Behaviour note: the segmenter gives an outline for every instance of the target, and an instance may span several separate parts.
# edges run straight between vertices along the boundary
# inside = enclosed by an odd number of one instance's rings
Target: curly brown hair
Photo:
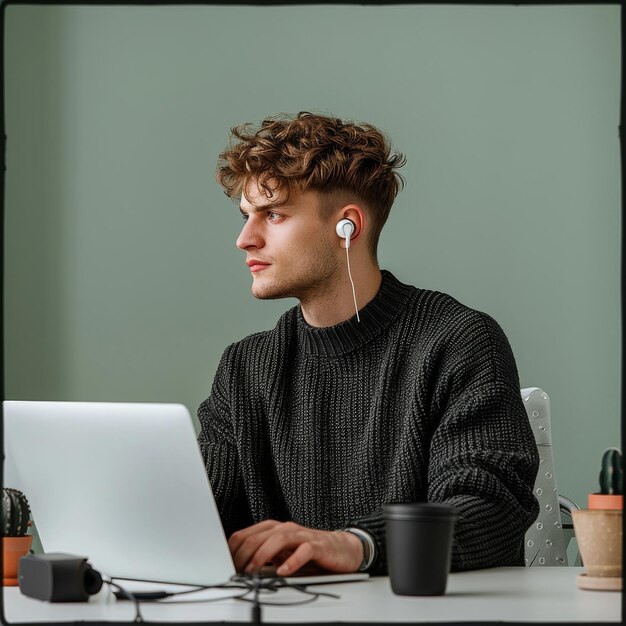
[[[257,129],[250,122],[231,128],[231,145],[220,154],[215,178],[231,199],[239,198],[253,179],[268,198],[278,190],[286,190],[287,196],[292,189],[317,191],[321,198],[321,213],[328,215],[346,203],[355,202],[363,205],[371,216],[370,247],[375,257],[379,237],[399,189],[404,187],[404,180],[396,170],[407,162],[401,153],[392,154],[389,142],[380,130],[369,124],[343,121],[333,116],[326,116],[303,111],[294,116],[283,114],[266,118]],[[233,138],[240,140],[233,146]]]

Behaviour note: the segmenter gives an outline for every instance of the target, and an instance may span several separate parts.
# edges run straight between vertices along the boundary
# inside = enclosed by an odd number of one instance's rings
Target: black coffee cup
[[[458,514],[457,508],[449,505],[436,503],[390,503],[383,505],[386,529],[386,545],[389,576],[392,590],[395,594],[419,596],[441,595],[445,593],[451,558],[454,529]]]

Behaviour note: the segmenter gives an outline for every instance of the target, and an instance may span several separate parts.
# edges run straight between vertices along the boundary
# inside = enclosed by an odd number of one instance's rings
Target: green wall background
[[[310,110],[373,123],[385,131],[407,157],[406,182],[380,240],[379,261],[405,282],[450,293],[465,304],[492,314],[506,332],[516,356],[522,386],[541,386],[551,398],[558,489],[582,504],[595,488],[603,448],[620,443],[620,199],[619,154],[620,35],[618,6],[416,6],[167,7],[7,6],[5,56],[7,136],[5,275],[6,390],[8,399],[184,402],[192,414],[207,395],[223,348],[250,333],[271,327],[293,300],[262,302],[251,297],[249,273],[234,243],[241,224],[237,210],[212,179],[218,153],[226,146],[229,126],[284,111]]]

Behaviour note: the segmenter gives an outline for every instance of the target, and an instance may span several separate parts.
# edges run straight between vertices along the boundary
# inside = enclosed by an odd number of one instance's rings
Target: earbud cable
[[[354,283],[352,278],[350,266],[349,253],[349,246],[346,246],[347,265],[350,282],[351,282],[353,298],[357,317],[357,321],[360,322],[359,312],[356,299]]]

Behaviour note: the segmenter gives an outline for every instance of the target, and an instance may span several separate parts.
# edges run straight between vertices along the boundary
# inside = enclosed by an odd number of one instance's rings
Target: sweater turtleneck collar
[[[359,310],[360,323],[357,319],[356,314],[349,319],[336,325],[328,327],[313,327],[306,322],[299,305],[295,307],[296,313],[297,332],[299,344],[306,353],[329,357],[338,356],[359,348],[380,332],[393,319],[400,313],[409,295],[416,289],[412,286],[403,284],[390,272],[386,270],[381,270],[382,280],[379,290],[372,300]]]

